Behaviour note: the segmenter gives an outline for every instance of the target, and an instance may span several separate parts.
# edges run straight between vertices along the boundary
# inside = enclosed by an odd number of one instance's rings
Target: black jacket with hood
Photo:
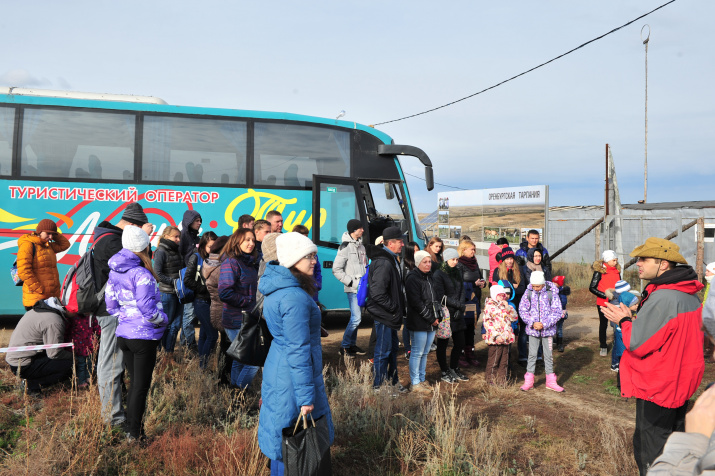
[[[196,210],[188,210],[183,214],[180,244],[180,253],[183,259],[184,265],[188,265],[189,259],[197,250],[200,239],[198,231],[191,228],[190,226],[196,219],[202,217]]]
[[[441,297],[437,295],[432,271],[426,273],[422,272],[419,268],[415,268],[407,274],[405,281],[405,288],[407,300],[407,305],[406,326],[409,331],[416,331],[429,332],[437,329],[432,324],[439,319],[435,312],[435,305],[440,303]]]
[[[104,221],[95,227],[93,234],[93,259],[95,276],[97,280],[97,284],[101,287],[108,281],[109,270],[108,260],[122,249],[122,229],[114,225],[107,221]],[[96,313],[97,316],[108,316],[103,299]]]

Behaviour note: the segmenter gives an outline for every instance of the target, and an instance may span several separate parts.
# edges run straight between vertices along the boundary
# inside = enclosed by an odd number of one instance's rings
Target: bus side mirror
[[[425,179],[428,192],[429,191],[433,190],[434,186],[433,168],[430,166],[425,166]]]
[[[391,183],[384,183],[385,195],[387,200],[392,200],[394,199],[394,195],[392,185]]]

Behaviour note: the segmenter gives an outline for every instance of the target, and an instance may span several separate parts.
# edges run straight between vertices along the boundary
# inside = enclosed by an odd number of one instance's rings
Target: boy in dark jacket
[[[202,221],[201,215],[195,210],[188,210],[184,212],[182,223],[180,247],[180,253],[183,258],[185,265],[188,265],[189,259],[197,252],[197,248],[200,240],[199,231],[201,227]],[[182,333],[181,331],[180,342],[191,350],[198,352],[198,347],[195,340],[194,317],[194,304],[192,302],[183,304]]]

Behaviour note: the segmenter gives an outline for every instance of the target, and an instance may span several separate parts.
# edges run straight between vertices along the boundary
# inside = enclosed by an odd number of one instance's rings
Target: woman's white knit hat
[[[614,259],[617,259],[617,254],[612,250],[607,250],[602,253],[602,261],[607,262]]]
[[[543,272],[541,271],[534,271],[531,273],[530,280],[530,284],[533,285],[541,285],[545,284],[545,277]]]
[[[123,229],[122,236],[122,247],[133,252],[143,252],[149,245],[150,241],[146,232],[141,228],[137,226],[127,226]]]
[[[426,258],[430,258],[430,254],[427,251],[421,250],[414,254],[415,264],[418,267],[422,260]]]
[[[293,232],[283,234],[276,239],[277,257],[280,265],[289,268],[293,266],[306,256],[312,253],[317,253],[317,246],[307,237],[299,233]]]

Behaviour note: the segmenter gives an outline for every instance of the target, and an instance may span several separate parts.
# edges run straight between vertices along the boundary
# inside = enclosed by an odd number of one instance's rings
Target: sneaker
[[[453,375],[453,377],[460,381],[469,381],[469,378],[461,372],[459,368],[454,368],[456,369],[451,369],[451,371]]]
[[[411,355],[411,351],[407,351],[405,354],[405,358],[409,361]]]
[[[602,357],[606,357],[607,355],[607,348],[600,348],[600,356]]]
[[[398,383],[394,385],[394,387],[400,394],[404,394],[409,392],[410,390],[406,387],[402,385],[402,384],[398,382]]]
[[[432,344],[430,348],[430,352],[436,351],[437,348],[436,344]]]
[[[450,384],[455,384],[457,381],[456,377],[453,375],[451,371],[442,371],[441,374],[441,380]]]
[[[374,364],[374,360],[375,359],[372,358],[368,359],[368,360],[370,364]]]
[[[619,370],[619,364],[612,364],[611,367],[611,371],[618,372]]]
[[[339,351],[339,353],[341,356],[348,357],[355,357],[355,352],[353,352],[351,348],[347,348],[341,347]]]
[[[367,353],[366,352],[356,345],[353,345],[349,347],[349,351],[354,354],[357,355],[364,355]]]

